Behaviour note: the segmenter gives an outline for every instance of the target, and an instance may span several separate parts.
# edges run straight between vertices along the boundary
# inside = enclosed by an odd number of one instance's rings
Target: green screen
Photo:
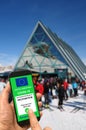
[[[28,111],[30,108],[33,109],[34,112],[37,117],[39,117],[39,113],[38,106],[36,99],[36,97],[33,83],[32,79],[32,75],[26,75],[24,76],[11,77],[10,79],[10,83],[11,83],[13,98],[14,102],[14,105],[16,109],[16,114],[18,122],[21,121],[29,119],[28,115]]]

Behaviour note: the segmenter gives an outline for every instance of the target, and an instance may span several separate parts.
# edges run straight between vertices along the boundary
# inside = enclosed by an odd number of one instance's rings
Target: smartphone
[[[28,110],[31,108],[34,112],[34,113],[39,121],[40,117],[40,113],[39,110],[38,103],[36,95],[34,86],[33,82],[32,75],[28,70],[18,70],[13,72],[9,75],[9,81],[10,83],[12,96],[14,104],[15,112],[18,124],[22,127],[23,127],[29,124],[30,123],[29,121]]]

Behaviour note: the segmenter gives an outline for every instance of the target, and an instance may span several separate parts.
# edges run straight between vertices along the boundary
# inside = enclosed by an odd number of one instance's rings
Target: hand
[[[26,130],[31,126],[27,126],[23,128],[20,127],[17,123],[15,115],[14,107],[12,102],[10,103],[8,103],[8,98],[11,91],[10,88],[9,82],[8,82],[5,89],[3,90],[0,96],[0,130]],[[37,98],[40,99],[41,94],[37,94]],[[38,103],[40,108],[41,103],[39,102]]]
[[[40,126],[38,121],[33,111],[31,110],[29,110],[29,114],[30,120],[31,130],[42,130],[42,129],[41,126]],[[53,130],[51,128],[47,127],[46,126],[43,130]]]

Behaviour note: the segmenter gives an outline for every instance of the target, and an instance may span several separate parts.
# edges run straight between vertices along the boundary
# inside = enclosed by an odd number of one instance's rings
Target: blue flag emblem
[[[28,85],[28,81],[26,77],[22,78],[18,78],[16,79],[16,83],[17,87],[26,86]]]

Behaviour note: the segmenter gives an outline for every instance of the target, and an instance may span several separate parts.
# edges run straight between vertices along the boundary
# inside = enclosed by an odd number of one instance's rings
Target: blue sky
[[[0,0],[0,64],[5,66],[8,65],[15,65],[25,46],[27,41],[29,38],[38,20],[40,20],[44,23],[43,24],[47,26],[61,38],[70,45],[71,45],[81,59],[86,63],[86,56],[85,52],[86,48],[86,0]]]

